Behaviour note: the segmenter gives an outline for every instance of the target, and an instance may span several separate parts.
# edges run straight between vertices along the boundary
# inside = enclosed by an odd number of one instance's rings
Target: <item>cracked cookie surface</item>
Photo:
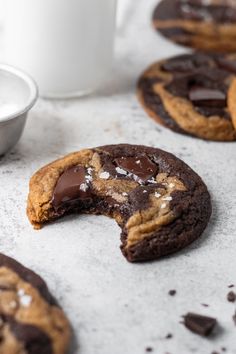
[[[146,111],[155,121],[176,132],[190,135],[207,140],[222,141],[236,141],[236,135],[236,55],[234,54],[225,56],[215,55],[209,55],[197,53],[182,55],[154,63],[144,72],[139,80],[137,93],[139,100]]]
[[[217,52],[232,53],[236,51],[236,2],[233,0],[162,0],[157,6],[153,15],[153,25],[161,34],[174,42],[182,45],[192,47],[196,49],[204,51]]]
[[[50,293],[45,282],[37,274],[23,266],[11,258],[0,253],[0,350],[0,354],[62,354],[66,353],[69,345],[70,337],[70,326],[68,321],[60,307]]]
[[[211,206],[210,197],[205,185],[198,175],[183,162],[167,152],[154,148],[135,145],[122,144],[120,145],[113,145],[84,150],[70,154],[42,168],[31,178],[27,212],[29,219],[35,228],[39,228],[45,223],[56,219],[68,213],[85,213],[106,215],[115,219],[122,229],[121,238],[121,249],[125,257],[130,261],[143,261],[158,258],[183,248],[200,236],[207,224],[211,213]]]

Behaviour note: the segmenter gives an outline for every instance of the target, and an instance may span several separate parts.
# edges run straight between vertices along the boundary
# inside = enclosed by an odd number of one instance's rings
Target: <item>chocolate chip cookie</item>
[[[50,293],[44,281],[36,274],[14,260],[0,253],[0,354],[63,354],[67,352],[70,336],[70,326],[63,312],[55,300]]]
[[[27,212],[29,219],[35,228],[39,228],[45,223],[71,213],[85,213],[106,215],[115,219],[122,229],[121,238],[121,249],[125,257],[131,262],[151,260],[177,251],[183,248],[199,237],[207,225],[211,212],[211,206],[210,197],[206,187],[200,177],[183,162],[169,153],[155,148],[140,146],[121,144],[88,149],[70,154],[42,168],[31,178]]]
[[[153,16],[153,23],[155,28],[163,35],[169,39],[179,44],[195,48],[204,51],[231,53],[236,51],[236,0],[162,0],[155,9]]]
[[[208,55],[200,53],[182,55],[155,63],[148,68],[142,75],[138,83],[138,97],[142,105],[146,111],[155,121],[176,132],[187,134],[200,138],[208,140],[221,141],[236,141],[236,54],[224,56],[216,55]],[[235,128],[233,125],[234,120]]]

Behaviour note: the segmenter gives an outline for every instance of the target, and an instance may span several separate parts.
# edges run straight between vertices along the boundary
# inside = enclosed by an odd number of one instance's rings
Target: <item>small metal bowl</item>
[[[20,138],[23,132],[29,110],[33,107],[38,97],[38,89],[36,83],[26,74],[20,70],[7,65],[0,65],[0,156],[4,154],[12,148],[13,148]]]

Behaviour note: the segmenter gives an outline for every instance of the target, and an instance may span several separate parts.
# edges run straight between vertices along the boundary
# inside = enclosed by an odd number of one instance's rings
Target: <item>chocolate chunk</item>
[[[186,73],[190,72],[191,73],[199,68],[204,66],[208,66],[210,62],[210,58],[204,54],[200,54],[196,53],[195,56],[185,55],[181,55],[177,57],[175,57],[166,61],[162,64],[161,68],[166,71],[176,73]]]
[[[118,167],[136,176],[144,182],[157,175],[158,170],[157,166],[147,157],[145,156],[141,156],[139,157],[125,157],[117,158],[115,161]]]
[[[176,294],[176,290],[170,290],[168,294],[171,296],[175,296]]]
[[[193,61],[188,58],[188,59],[183,60],[181,56],[180,58],[174,60],[170,60],[163,63],[161,67],[164,70],[170,72],[182,72],[180,73],[190,72],[195,69]]]
[[[199,335],[203,336],[207,336],[211,334],[217,323],[217,320],[214,318],[204,316],[197,314],[192,313],[188,313],[184,318],[184,323],[186,327],[187,328],[191,331]]]
[[[235,302],[236,300],[236,293],[232,291],[230,291],[227,296],[227,300],[230,302]]]
[[[216,61],[219,67],[225,70],[234,73],[232,74],[236,74],[236,61],[226,60],[228,59],[222,58],[217,58]]]
[[[223,92],[216,89],[212,89],[199,86],[196,85],[191,87],[189,93],[189,99],[195,104],[199,106],[205,106],[222,107],[226,107],[226,94]]]
[[[89,199],[91,196],[91,191],[89,187],[88,179],[86,177],[87,171],[84,167],[80,166],[74,166],[63,173],[60,177],[55,188],[52,200],[52,204],[55,209],[57,209],[66,203],[73,201]]]

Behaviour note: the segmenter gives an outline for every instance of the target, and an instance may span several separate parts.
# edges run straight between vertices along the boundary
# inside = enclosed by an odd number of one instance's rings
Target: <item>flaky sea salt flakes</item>
[[[87,170],[88,174],[91,175],[93,171],[93,170],[90,166]]]
[[[28,307],[31,303],[32,301],[32,297],[30,295],[26,295],[26,294],[20,297],[20,304],[25,307]]]
[[[156,194],[154,194],[156,198],[160,198],[161,196],[161,194],[157,192],[154,193]]]
[[[138,160],[134,163],[139,164],[140,164],[140,162],[142,161]]]
[[[127,196],[129,195],[125,192],[123,192],[122,194],[123,196]]]
[[[80,186],[80,190],[84,192],[86,192],[88,188],[88,186],[84,183],[83,182]]]
[[[157,184],[156,180],[152,178],[153,179],[149,179],[147,182],[154,184]]]
[[[164,203],[162,204],[161,205],[161,209],[163,209],[167,207],[167,205],[168,204]]]
[[[17,293],[19,297],[23,296],[25,293],[26,292],[22,289],[19,289]]]
[[[86,182],[89,182],[93,180],[92,176],[90,175],[86,175],[85,178]]]
[[[32,297],[31,296],[26,294],[24,290],[25,289],[19,289],[17,293],[19,297],[20,304],[25,307],[27,307],[31,304],[32,300]]]
[[[110,175],[108,172],[101,172],[99,175],[100,178],[103,179],[109,179]]]
[[[120,167],[116,167],[116,172],[123,175],[127,175],[127,172],[121,168]]]
[[[171,189],[175,187],[175,184],[174,183],[170,183],[169,186]]]
[[[143,190],[143,193],[147,193],[147,190]]]
[[[173,198],[170,196],[166,197],[161,198],[165,201],[171,201]]]

